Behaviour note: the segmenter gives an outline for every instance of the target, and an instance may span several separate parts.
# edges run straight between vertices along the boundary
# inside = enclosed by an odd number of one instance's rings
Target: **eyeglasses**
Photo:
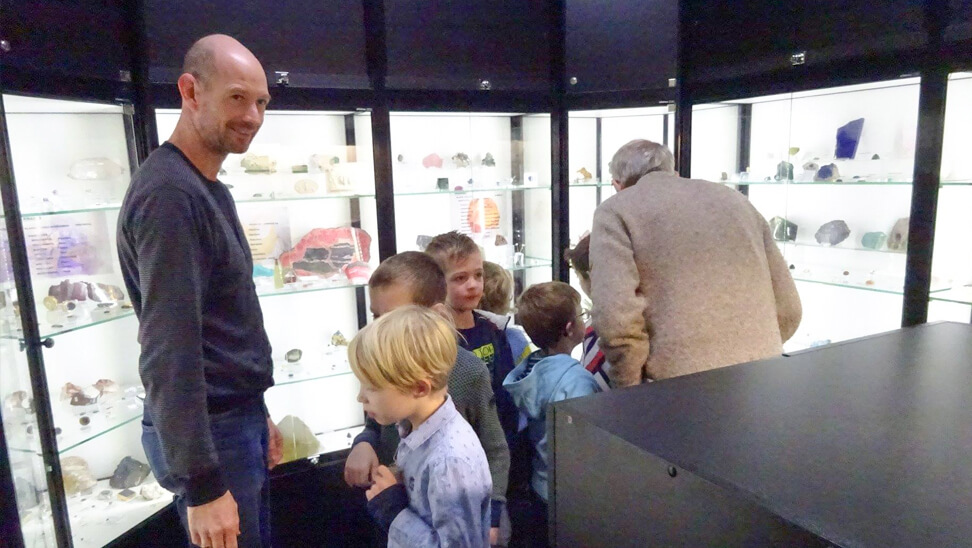
[[[586,322],[590,321],[591,317],[591,311],[589,310],[583,309],[579,315],[577,317],[586,323]]]

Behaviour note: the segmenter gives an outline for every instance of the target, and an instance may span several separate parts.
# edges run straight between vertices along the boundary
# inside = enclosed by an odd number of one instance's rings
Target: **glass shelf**
[[[117,306],[108,310],[95,309],[91,311],[91,318],[87,321],[80,321],[66,322],[62,324],[51,324],[45,321],[39,321],[40,339],[53,337],[99,325],[116,320],[134,316],[134,310]],[[11,333],[4,333],[0,338],[18,340],[24,343],[22,328],[18,327]]]
[[[930,291],[930,300],[968,305],[972,305],[972,285],[966,285],[962,286],[936,291]]]
[[[459,190],[441,190],[419,191],[404,191],[395,193],[395,197],[404,196],[423,196],[436,195],[467,194],[476,194],[502,192],[516,191],[551,190],[551,186],[520,186],[514,185],[496,186],[474,185],[472,187]]]
[[[879,271],[849,270],[842,271],[837,269],[816,267],[810,269],[798,267],[790,270],[793,281],[812,283],[851,289],[898,295],[903,295],[904,280],[903,276],[891,275]],[[949,289],[951,281],[932,280],[930,292],[938,293]]]
[[[789,247],[817,249],[838,250],[857,252],[875,253],[905,255],[905,251],[896,251],[885,248],[883,249],[874,249],[862,247],[848,247],[839,245],[835,246],[820,244],[797,242],[788,241],[786,242],[777,241],[778,246],[782,249]]]
[[[526,257],[523,266],[510,266],[505,268],[511,272],[522,271],[535,268],[550,267],[553,265],[551,260],[533,257]]]
[[[366,288],[368,284],[354,284],[347,282],[337,284],[321,280],[322,281],[304,282],[307,287],[290,287],[286,286],[281,289],[277,289],[270,287],[261,287],[261,284],[257,284],[257,293],[259,298],[265,298],[308,293],[333,290],[361,288]]]
[[[720,183],[729,185],[740,186],[758,185],[787,187],[796,186],[909,186],[913,184],[912,182],[898,181],[844,181],[840,182],[832,181],[809,181],[805,182],[789,181],[750,181],[746,182],[740,181],[719,181]]]
[[[58,453],[63,454],[142,418],[143,414],[143,405],[140,399],[135,396],[122,395],[115,399],[81,408],[73,409],[55,414],[55,424],[62,429],[62,433],[57,435]],[[12,450],[42,454],[38,438],[33,434],[22,432],[13,437],[10,441]],[[91,420],[87,426],[81,427],[79,422],[82,417],[87,417]],[[68,407],[67,402],[63,402],[63,409]]]
[[[568,186],[570,188],[608,188],[612,187],[612,182],[595,182],[575,183],[571,182]]]
[[[304,383],[319,380],[344,376],[352,374],[346,358],[346,346],[335,350],[335,352],[343,352],[344,359],[333,360],[329,365],[322,363],[311,365],[307,363],[278,363],[274,365],[274,388],[284,386]]]

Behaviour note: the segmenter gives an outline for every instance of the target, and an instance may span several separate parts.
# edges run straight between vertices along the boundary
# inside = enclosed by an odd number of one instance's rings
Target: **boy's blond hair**
[[[456,331],[449,321],[431,309],[415,305],[409,305],[394,310],[384,315],[361,330],[350,343],[348,351],[351,369],[358,379],[378,389],[391,386],[405,392],[414,388],[424,379],[430,379],[433,391],[445,388],[457,356]]]
[[[426,253],[433,257],[445,273],[448,273],[449,268],[452,264],[462,261],[471,256],[480,252],[478,245],[468,236],[457,231],[451,231],[436,236],[431,240],[425,250]]]
[[[480,309],[497,314],[504,315],[509,314],[513,293],[514,280],[511,273],[496,263],[484,261],[484,281],[483,294],[479,305]]]

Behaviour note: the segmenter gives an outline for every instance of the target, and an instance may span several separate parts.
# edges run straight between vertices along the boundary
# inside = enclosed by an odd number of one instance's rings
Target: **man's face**
[[[193,124],[208,149],[216,154],[243,153],[247,151],[251,142],[262,125],[266,107],[270,99],[265,75],[259,65],[239,63],[232,58],[220,64],[213,74],[197,84],[196,91],[197,104],[192,116]]]
[[[446,273],[447,285],[447,304],[454,310],[460,312],[472,311],[478,306],[483,294],[483,280],[484,276],[482,256],[477,252],[462,260],[450,262]]]
[[[413,292],[407,285],[399,283],[395,283],[390,285],[378,288],[373,288],[369,287],[370,307],[374,320],[400,307],[415,304],[413,300]]]
[[[366,414],[382,425],[389,425],[398,423],[410,416],[416,411],[417,401],[415,397],[394,387],[389,386],[381,389],[376,388],[362,380],[357,400],[363,404],[363,408]]]

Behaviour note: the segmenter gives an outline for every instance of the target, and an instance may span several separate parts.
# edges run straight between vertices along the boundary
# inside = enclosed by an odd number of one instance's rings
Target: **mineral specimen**
[[[60,459],[62,476],[64,484],[65,494],[70,495],[76,494],[92,488],[96,485],[97,481],[91,473],[87,463],[83,458],[75,456],[70,456]]]
[[[816,241],[821,244],[825,243],[833,246],[838,244],[845,240],[850,234],[850,230],[845,221],[841,220],[835,220],[824,224],[818,230],[815,235]]]
[[[124,294],[120,288],[112,285],[99,283],[95,284],[87,282],[72,282],[69,280],[64,280],[58,284],[50,286],[48,296],[52,297],[59,303],[63,303],[69,301],[83,301],[90,300],[97,302],[119,301],[124,299]],[[45,300],[45,306],[49,305]]]
[[[829,165],[821,166],[814,176],[814,181],[833,181],[840,177],[838,167],[834,164],[827,164]]]
[[[294,173],[308,173],[309,168],[307,164],[298,164],[300,165],[295,165],[291,167],[291,172]]]
[[[789,221],[781,217],[778,216],[771,219],[769,222],[770,229],[774,240],[779,241],[794,241],[797,235],[798,227],[795,223]]]
[[[584,167],[581,167],[577,172],[578,176],[578,180],[584,181],[588,181],[593,179],[593,175]]]
[[[800,147],[790,147],[788,150],[788,154],[789,156],[793,156],[799,153],[800,149]]]
[[[320,185],[315,181],[311,179],[301,179],[295,183],[294,187],[295,191],[299,194],[312,194],[318,191]]]
[[[340,331],[336,331],[331,338],[331,344],[335,346],[348,346],[348,342],[345,336]]]
[[[327,175],[327,191],[335,193],[354,191],[354,183],[357,177],[358,167],[358,163],[353,163],[336,164],[328,167],[325,171]]]
[[[428,245],[432,241],[433,237],[428,235],[419,235],[416,239],[416,244],[422,252]]]
[[[491,153],[486,153],[482,161],[482,165],[488,167],[495,167],[496,163],[494,158]]]
[[[108,179],[119,176],[124,172],[124,168],[117,163],[107,158],[101,157],[84,159],[80,160],[71,165],[68,177],[77,180],[101,180]]]
[[[91,421],[90,417],[86,416],[81,416],[79,419],[79,424],[83,427],[89,426]]]
[[[447,178],[437,178],[437,182],[436,186],[438,190],[448,190],[449,188],[449,179]]]
[[[501,246],[508,245],[508,240],[501,234],[497,234],[494,241],[494,245],[497,246]]]
[[[247,153],[241,161],[241,165],[244,169],[246,173],[270,173],[276,171],[276,161],[267,155],[258,155],[254,153]]]
[[[127,502],[133,499],[136,495],[136,493],[130,489],[124,489],[117,494],[117,498],[123,502]]]
[[[361,261],[356,261],[342,267],[342,271],[350,283],[359,285],[368,283],[371,275],[371,267],[368,263]]]
[[[141,487],[139,495],[144,499],[149,501],[158,499],[165,495],[165,490],[157,483],[151,483]]]
[[[779,180],[789,181],[793,180],[794,167],[792,163],[783,161],[778,164],[777,169],[777,173],[774,180],[781,181]]]
[[[292,415],[284,417],[278,425],[283,441],[283,452],[282,463],[288,462],[316,455],[320,446],[319,442],[310,429],[302,420]]]
[[[877,153],[873,154],[871,159],[874,160],[880,160],[880,158],[879,154],[875,154]]]
[[[470,164],[470,159],[468,155],[462,152],[459,152],[453,156],[452,160],[458,168],[468,167]]]
[[[17,391],[10,394],[4,399],[4,408],[11,410],[22,409],[29,410],[33,408],[33,403],[27,392],[20,390],[22,391]]]
[[[299,349],[290,349],[285,355],[285,360],[289,363],[293,363],[297,362],[301,359],[302,355],[302,351]]]
[[[910,218],[900,218],[894,225],[887,242],[888,249],[903,252],[907,250],[907,246],[909,231],[909,226]]]
[[[434,153],[433,153],[423,158],[422,163],[425,168],[429,168],[433,167],[440,168],[443,166],[443,161],[441,157]]]
[[[860,118],[849,122],[838,129],[836,139],[835,158],[840,159],[854,159],[856,155],[857,150],[860,140],[864,123],[864,118]]]
[[[100,379],[93,385],[95,389],[97,389],[100,395],[110,394],[113,393],[118,393],[120,390],[117,384],[113,381],[109,379]]]
[[[397,157],[397,161],[400,163],[403,163],[404,161],[404,156],[401,154],[400,153]]]
[[[110,487],[117,489],[127,489],[139,485],[147,477],[150,472],[149,466],[136,460],[131,457],[125,456],[116,468],[109,482]]]
[[[863,235],[861,241],[862,246],[869,249],[878,250],[884,245],[887,240],[887,235],[882,232],[868,232]]]
[[[280,263],[285,268],[293,268],[298,276],[309,276],[315,274],[330,276],[341,272],[342,267],[356,261],[370,261],[371,236],[361,228],[341,227],[339,228],[320,228],[314,229],[304,236],[293,249],[280,255]]]

